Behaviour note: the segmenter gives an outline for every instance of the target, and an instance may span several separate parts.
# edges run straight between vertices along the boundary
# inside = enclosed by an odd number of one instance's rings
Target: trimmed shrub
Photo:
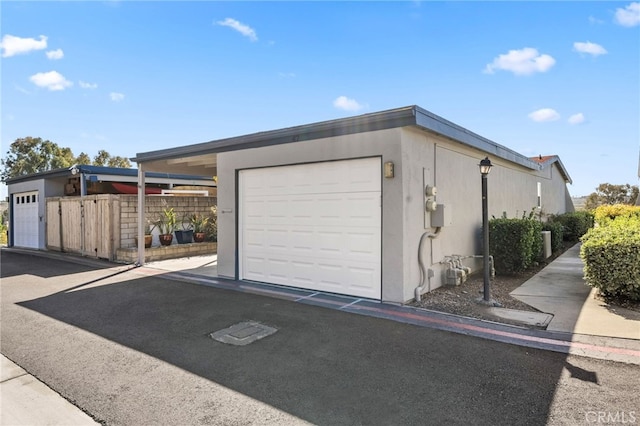
[[[528,219],[513,219],[501,218],[490,220],[489,224],[490,240],[490,252],[494,257],[494,265],[497,272],[503,274],[511,274],[524,271],[535,263],[540,257],[543,246],[541,231],[542,231],[542,225],[539,221]]]
[[[555,222],[551,221],[552,222],[547,222],[543,224],[543,231],[551,231],[551,244],[552,252],[555,253],[563,249],[563,226],[559,222]]]
[[[634,206],[622,204],[618,204],[614,205],[601,205],[594,210],[594,218],[596,223],[600,226],[607,226],[611,221],[621,217],[628,218],[635,218],[636,220],[640,220],[640,206]]]
[[[563,237],[565,241],[574,242],[578,242],[581,237],[586,234],[588,230],[594,226],[594,215],[590,212],[581,211],[577,212],[566,213],[554,217],[552,221],[560,223],[563,227]]]
[[[584,271],[587,284],[598,289],[604,296],[625,298],[636,301],[640,301],[640,220],[626,217],[618,217],[606,226],[591,229],[583,238],[583,242],[580,253],[582,259],[585,265]]]

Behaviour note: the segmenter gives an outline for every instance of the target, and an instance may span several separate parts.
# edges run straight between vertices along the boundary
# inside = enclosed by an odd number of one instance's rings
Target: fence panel
[[[51,250],[61,251],[61,247],[60,204],[59,198],[46,198],[46,247]]]
[[[61,245],[62,251],[78,253],[82,253],[82,203],[80,197],[66,198],[60,198],[60,208],[61,216],[60,221],[62,229],[61,236]]]

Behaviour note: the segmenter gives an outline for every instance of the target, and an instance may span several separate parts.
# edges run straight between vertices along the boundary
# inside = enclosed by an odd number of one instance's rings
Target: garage
[[[381,158],[375,157],[358,159],[241,170],[238,175],[239,205],[239,274],[241,279],[381,300]]]
[[[39,196],[38,191],[25,192],[13,194],[13,199],[14,219],[13,224],[15,228],[13,231],[14,239],[14,245],[18,247],[33,248],[39,248]]]

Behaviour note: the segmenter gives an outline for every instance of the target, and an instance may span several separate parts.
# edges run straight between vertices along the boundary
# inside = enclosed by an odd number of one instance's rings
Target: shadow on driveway
[[[598,379],[594,374],[577,367],[567,367],[566,355],[504,344],[472,337],[271,298],[150,277],[132,275],[119,275],[120,282],[94,286],[79,286],[73,291],[64,291],[17,303],[22,307],[74,326],[129,348],[146,354],[315,424],[546,424],[562,370],[569,368],[572,374],[590,382]],[[211,333],[249,319],[276,328],[277,333],[245,346],[232,346],[210,339]],[[37,267],[49,268],[53,260],[41,259]],[[134,370],[135,379],[144,382],[145,374]],[[12,260],[29,262],[29,257],[15,256]],[[136,400],[135,393],[126,399]],[[151,383],[147,392],[154,393]]]

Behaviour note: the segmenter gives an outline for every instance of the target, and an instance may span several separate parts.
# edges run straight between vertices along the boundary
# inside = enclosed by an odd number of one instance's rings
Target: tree
[[[112,156],[105,150],[99,150],[93,161],[93,165],[100,166],[116,167],[125,168],[130,168],[131,166],[130,162],[127,158],[118,156]]]
[[[599,185],[594,193],[590,194],[587,198],[585,205],[585,210],[591,210],[601,205],[625,204],[632,205],[635,203],[639,195],[639,186],[627,184],[621,185],[617,185],[606,183],[604,183]]]
[[[82,152],[76,157],[76,162],[74,162],[78,165],[91,165],[91,159],[86,153]]]
[[[111,156],[106,150],[100,150],[92,162],[89,156],[83,152],[76,158],[69,147],[60,147],[56,143],[39,138],[27,137],[17,139],[12,143],[5,157],[0,160],[3,169],[0,175],[0,180],[4,182],[11,178],[61,168],[67,168],[75,164],[105,166],[113,167],[130,168],[131,164],[127,158],[118,156]]]
[[[58,168],[69,167],[74,164],[75,159],[70,148],[62,148],[53,142],[39,138],[27,137],[17,139],[11,144],[10,148],[5,157],[0,162],[3,168],[0,178],[3,182],[10,178],[49,170]]]

